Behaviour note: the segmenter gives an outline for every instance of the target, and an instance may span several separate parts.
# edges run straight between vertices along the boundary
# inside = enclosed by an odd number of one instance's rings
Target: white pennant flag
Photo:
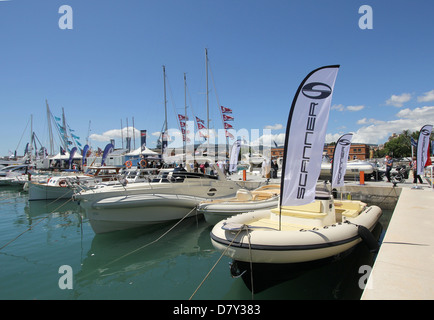
[[[433,126],[431,125],[426,125],[421,128],[417,144],[417,174],[419,175],[423,175],[425,165],[428,159],[428,151],[430,136]]]
[[[229,166],[229,172],[235,172],[237,169],[238,158],[240,150],[241,144],[241,142],[238,138],[238,140],[234,142],[233,146],[232,146],[230,159]]]
[[[312,71],[303,81],[300,85],[291,106],[286,132],[285,143],[285,150],[282,176],[280,206],[286,206],[304,205],[313,202],[315,198],[315,189],[317,181],[319,177],[325,138],[333,90],[339,65],[323,67]]]
[[[336,144],[334,152],[332,167],[332,187],[337,187],[344,186],[344,178],[346,170],[349,153],[353,134],[345,134],[339,138]]]

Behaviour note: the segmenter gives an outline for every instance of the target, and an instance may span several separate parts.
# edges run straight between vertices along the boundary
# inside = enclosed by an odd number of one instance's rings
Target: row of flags
[[[230,124],[226,122],[229,121],[234,121],[234,117],[228,115],[228,114],[232,114],[232,109],[222,106],[221,105],[220,109],[222,117],[224,129],[225,129],[225,136],[228,138],[234,139],[234,136],[227,130],[229,129],[233,129],[233,126]]]
[[[54,116],[55,120],[57,121],[56,124],[60,132],[65,143],[68,147],[73,145],[74,144],[80,147],[81,149],[82,145],[79,140],[80,140],[80,137],[72,133],[76,130],[71,129],[68,124],[63,125],[60,123],[62,120],[61,118]],[[67,131],[69,131],[70,135],[73,139],[73,141],[69,140],[69,137]]]
[[[225,136],[233,139],[234,137],[228,130],[232,129],[234,128],[232,124],[228,123],[228,121],[234,121],[234,117],[227,114],[232,114],[232,109],[220,105],[220,110],[222,117],[223,122],[223,126],[225,130]],[[187,129],[187,121],[189,120],[186,115],[178,114],[179,127],[180,127],[184,143],[185,142],[191,142],[187,135],[189,132]],[[196,125],[199,133],[199,137],[208,138],[207,135],[202,131],[208,129],[205,124],[204,120],[196,116],[195,115]]]

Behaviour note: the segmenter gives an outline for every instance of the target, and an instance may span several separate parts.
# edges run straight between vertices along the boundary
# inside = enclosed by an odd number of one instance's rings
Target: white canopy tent
[[[70,153],[67,152],[63,155],[60,154],[60,152],[56,155],[48,158],[51,160],[69,160],[70,156]],[[76,153],[73,158],[74,159],[82,159],[82,155]]]
[[[158,153],[153,151],[146,147],[142,150],[142,148],[140,147],[135,150],[131,151],[132,152],[125,154],[128,156],[146,155],[149,155],[154,156],[158,155]]]

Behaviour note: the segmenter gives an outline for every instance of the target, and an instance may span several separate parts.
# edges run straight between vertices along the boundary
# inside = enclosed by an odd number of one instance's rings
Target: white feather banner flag
[[[282,176],[280,206],[291,206],[307,204],[314,201],[316,184],[319,177],[327,125],[334,86],[339,67],[338,65],[322,67],[311,72],[302,82],[297,91],[291,107],[286,131],[284,157],[284,162],[282,168]]]

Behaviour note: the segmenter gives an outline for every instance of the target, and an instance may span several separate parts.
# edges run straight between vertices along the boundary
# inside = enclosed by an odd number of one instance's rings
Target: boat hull
[[[272,198],[267,200],[259,201],[233,202],[209,203],[198,204],[197,212],[203,214],[206,221],[210,224],[214,225],[223,220],[235,215],[247,212],[258,210],[272,209],[277,207],[279,198],[278,196]]]
[[[90,208],[86,210],[91,226],[95,233],[103,233],[134,228],[175,220],[179,220],[185,217],[191,217],[197,214],[195,207],[198,203],[205,199],[192,196],[165,194],[146,194],[142,195],[122,196],[103,199],[97,202]]]
[[[73,190],[67,187],[50,186],[50,185],[38,183],[29,183],[28,186],[29,197],[29,201],[40,200],[68,199],[72,197],[73,193]]]
[[[204,199],[191,196],[187,196],[167,194],[146,194],[144,195],[123,196],[104,199],[97,202],[89,209],[85,212],[95,233],[103,233],[134,228],[180,219],[196,215],[196,211],[195,206]]]
[[[132,228],[169,221],[181,219],[191,211],[191,215],[196,214],[196,206],[203,201],[223,197],[233,196],[239,188],[235,183],[222,181],[189,181],[180,183],[136,183],[125,186],[115,186],[100,190],[96,189],[88,191],[83,194],[73,195],[85,210],[91,225],[96,234]]]
[[[231,264],[230,272],[232,277],[241,277],[247,288],[254,293],[259,293],[272,287],[291,280],[305,276],[307,280],[312,278],[308,274],[313,270],[331,270],[325,269],[327,265],[333,264],[332,269],[334,273],[345,272],[346,275],[359,273],[359,266],[364,265],[372,265],[376,254],[371,251],[364,243],[360,243],[350,249],[332,257],[306,262],[283,264],[255,263],[233,260]],[[377,223],[372,232],[374,237],[378,242],[383,229],[381,223]],[[339,277],[339,284],[343,281]]]

